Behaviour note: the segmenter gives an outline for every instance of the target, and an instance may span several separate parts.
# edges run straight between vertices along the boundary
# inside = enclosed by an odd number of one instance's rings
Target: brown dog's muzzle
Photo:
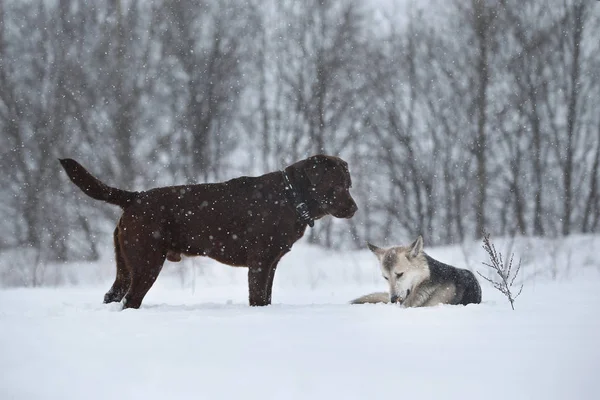
[[[331,210],[331,215],[337,218],[343,218],[347,219],[352,218],[358,209],[358,208],[353,198],[348,194],[348,198],[343,201],[339,201],[339,203],[335,204],[335,210]]]

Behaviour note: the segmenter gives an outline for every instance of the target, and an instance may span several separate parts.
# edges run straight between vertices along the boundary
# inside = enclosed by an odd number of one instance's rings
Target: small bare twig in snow
[[[514,301],[521,293],[524,285],[522,284],[515,295],[512,291],[512,287],[521,267],[521,263],[520,259],[514,271],[513,270],[513,255],[512,252],[507,264],[503,259],[502,254],[497,252],[494,245],[490,241],[488,233],[484,233],[483,242],[483,246],[490,258],[490,263],[483,262],[483,264],[493,269],[500,278],[500,281],[493,280],[477,272],[481,277],[492,284],[494,288],[499,291],[507,297],[511,305],[511,307],[514,311]]]

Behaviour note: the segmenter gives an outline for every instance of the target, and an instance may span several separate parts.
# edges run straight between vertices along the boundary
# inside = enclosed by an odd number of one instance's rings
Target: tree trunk
[[[580,49],[583,27],[583,12],[584,8],[583,4],[578,4],[573,7],[573,21],[574,25],[572,61],[571,70],[567,120],[565,157],[563,171],[563,205],[562,234],[567,235],[570,233],[572,208],[572,188],[574,141],[576,119],[578,118],[577,111],[578,91],[580,68]]]

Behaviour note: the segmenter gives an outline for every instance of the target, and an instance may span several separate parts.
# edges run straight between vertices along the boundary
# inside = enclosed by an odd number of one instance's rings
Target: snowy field
[[[600,363],[600,262],[597,258],[600,237],[576,236],[565,241],[518,238],[512,244],[492,239],[501,252],[509,248],[523,261],[522,276],[525,286],[512,311],[507,301],[482,279],[483,303],[479,305],[407,309],[386,305],[347,305],[348,300],[366,293],[386,289],[374,257],[367,251],[343,253],[322,250],[300,243],[283,259],[276,275],[272,306],[254,309],[247,306],[246,270],[223,266],[201,257],[178,264],[167,263],[160,278],[147,295],[141,309],[120,311],[118,306],[100,304],[111,282],[114,261],[108,256],[99,263],[58,266],[78,284],[49,288],[0,290],[0,399],[316,399],[600,399],[600,388],[596,381]],[[481,262],[488,260],[479,242],[458,247],[424,248],[435,259],[487,273]]]

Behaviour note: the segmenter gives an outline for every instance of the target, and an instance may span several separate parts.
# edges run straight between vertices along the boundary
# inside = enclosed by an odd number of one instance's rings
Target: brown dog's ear
[[[419,235],[417,239],[410,245],[408,253],[409,257],[413,258],[417,256],[422,253],[423,249],[423,240],[421,235]]]
[[[320,162],[319,158],[313,158],[304,169],[306,175],[310,181],[311,185],[315,185],[319,183],[323,176],[326,169],[324,163]]]
[[[385,255],[386,250],[378,247],[368,242],[367,241],[367,245],[369,249],[370,250],[379,258],[383,257],[384,253]]]

